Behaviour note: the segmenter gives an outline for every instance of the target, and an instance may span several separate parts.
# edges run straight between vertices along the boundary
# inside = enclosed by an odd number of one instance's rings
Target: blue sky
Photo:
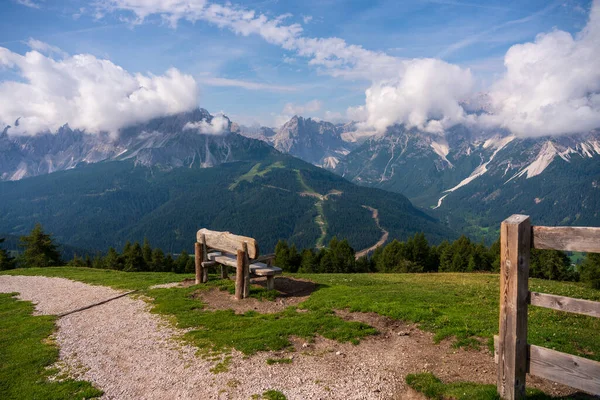
[[[182,18],[173,27],[157,15],[147,15],[143,23],[132,24],[133,13],[126,9],[103,13],[102,17],[90,2],[70,0],[0,0],[0,46],[22,55],[29,51],[29,38],[40,40],[69,54],[89,54],[106,59],[132,73],[163,75],[170,66],[194,77],[199,87],[198,104],[214,113],[222,111],[237,121],[272,125],[280,121],[287,103],[291,103],[286,112],[303,111],[308,116],[327,118],[345,117],[347,108],[365,105],[365,91],[373,83],[366,76],[340,78],[309,62],[310,57],[303,57],[276,44],[268,43],[260,34],[244,36],[203,20],[192,22]],[[472,70],[476,88],[485,88],[504,72],[503,57],[513,44],[535,41],[536,34],[558,30],[575,34],[583,29],[589,17],[591,1],[491,1],[457,0],[362,1],[318,0],[298,1],[233,1],[236,8],[253,10],[270,18],[291,13],[285,20],[285,24],[300,23],[305,37],[320,38],[338,37],[349,44],[402,59],[435,58]],[[14,71],[0,68],[0,80],[19,80]],[[301,107],[316,99],[318,106]]]

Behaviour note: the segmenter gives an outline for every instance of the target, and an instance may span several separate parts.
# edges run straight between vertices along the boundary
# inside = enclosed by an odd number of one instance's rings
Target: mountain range
[[[211,167],[221,172],[241,163],[245,166],[227,179],[248,173],[260,180],[273,178],[286,170],[326,172],[306,164],[298,167],[293,157],[278,159],[285,153],[332,172],[358,185],[343,191],[334,185],[317,191],[320,198],[306,188],[284,188],[295,193],[321,200],[312,203],[316,232],[310,239],[301,239],[291,231],[281,232],[279,237],[296,240],[299,245],[323,245],[325,238],[318,234],[324,221],[318,219],[324,205],[337,196],[329,191],[361,192],[360,185],[405,195],[428,221],[440,220],[445,227],[430,229],[435,240],[441,238],[440,231],[452,235],[451,231],[465,233],[476,239],[495,240],[501,221],[513,213],[531,214],[534,224],[600,226],[600,130],[576,135],[528,138],[517,137],[502,129],[484,130],[473,126],[457,125],[439,135],[395,124],[383,133],[361,132],[357,123],[338,124],[295,116],[278,129],[266,127],[247,127],[233,123],[223,116],[212,117],[206,110],[198,109],[191,112],[160,118],[124,129],[115,137],[108,134],[90,135],[65,126],[53,133],[46,132],[32,137],[12,137],[6,128],[0,137],[0,175],[2,180],[13,181],[61,170],[80,169],[82,165],[113,161],[122,162],[130,168],[144,167],[153,174],[179,174],[181,168],[192,170],[202,179],[208,179],[209,173],[201,170]],[[380,230],[373,228],[373,235],[364,239],[353,237],[354,244],[358,248],[373,242]],[[382,220],[382,227],[400,232],[400,236],[409,231]],[[272,186],[282,189],[281,184],[262,183],[262,195],[267,196]],[[391,195],[374,190],[369,196],[384,198]],[[0,225],[0,231],[15,232],[15,226]],[[330,175],[326,178],[337,182],[346,182]],[[354,206],[374,207],[365,202]],[[270,246],[275,245],[272,238],[265,241]],[[368,207],[359,212],[368,216]],[[66,241],[80,247],[84,243]],[[336,218],[328,218],[328,225]]]
[[[115,137],[108,134],[92,135],[64,126],[55,133],[45,133],[31,137],[12,137],[6,129],[2,137],[3,155],[0,166],[4,180],[0,185],[0,232],[17,236],[26,233],[39,221],[60,243],[90,250],[106,250],[109,246],[122,247],[127,240],[147,240],[169,252],[191,251],[196,231],[203,227],[218,230],[226,230],[256,238],[264,252],[272,251],[279,239],[286,239],[300,247],[321,247],[334,237],[347,238],[356,250],[370,248],[386,234],[401,240],[422,230],[434,242],[456,237],[456,233],[426,213],[414,207],[403,195],[356,185],[335,174],[277,150],[263,141],[241,136],[226,117],[213,117],[203,109],[161,118],[126,128]]]
[[[600,129],[574,135],[531,137],[518,137],[503,129],[482,129],[476,126],[457,125],[440,134],[431,133],[401,125],[393,125],[381,134],[358,132],[356,123],[337,125],[326,122],[294,117],[272,136],[260,138],[284,151],[332,171],[359,185],[373,187],[404,194],[417,206],[426,210],[453,228],[476,239],[495,240],[502,220],[514,213],[531,214],[534,223],[552,225],[600,225],[600,194]],[[485,103],[472,105],[473,113],[485,113]]]

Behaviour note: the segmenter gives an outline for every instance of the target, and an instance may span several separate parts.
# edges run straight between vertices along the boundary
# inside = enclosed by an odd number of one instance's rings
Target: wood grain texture
[[[551,380],[578,389],[583,390],[591,394],[600,395],[600,362],[572,355],[533,345],[530,345],[529,354],[530,354],[529,367],[530,374]]]
[[[259,256],[259,251],[257,241],[250,237],[237,235],[227,232],[212,231],[207,229],[202,229],[197,232],[197,241],[200,242],[203,234],[206,240],[206,245],[210,248],[234,254],[239,250],[243,250],[243,244],[246,243],[248,248],[248,257],[253,260]]]
[[[525,399],[525,383],[527,367],[527,311],[529,264],[531,243],[531,227],[529,217],[522,215],[513,215],[504,221],[501,226],[501,253],[499,338],[498,349],[498,364],[497,387],[501,398],[509,400],[520,399]]]
[[[572,355],[533,345],[528,345],[528,372],[532,375],[537,376],[581,390],[583,390],[591,394],[600,395],[600,363],[596,361]],[[494,336],[495,363],[498,363],[498,336]]]
[[[250,275],[249,266],[250,264],[248,256],[248,247],[246,242],[243,243],[243,248],[245,255],[243,268],[244,270],[244,283],[243,296],[244,298],[248,298],[250,293]]]
[[[195,284],[200,284],[201,282],[203,273],[202,268],[202,261],[203,257],[202,250],[202,245],[196,241],[195,246]]]
[[[537,249],[553,249],[567,251],[589,252],[600,253],[600,228],[592,227],[557,227],[533,226],[533,247]]]
[[[540,307],[548,308],[556,310],[586,315],[600,318],[600,302],[598,302],[555,295],[534,292],[530,292],[530,296],[529,304]]]
[[[261,262],[252,262],[249,267],[250,273],[259,276],[277,275],[282,273],[282,269],[274,266],[270,267],[266,264]],[[217,263],[237,268],[237,258],[233,256],[227,255],[215,255],[209,254],[209,258]]]
[[[244,275],[244,261],[246,256],[243,250],[238,250],[236,260],[236,275],[235,294],[235,298],[240,301],[243,297]]]

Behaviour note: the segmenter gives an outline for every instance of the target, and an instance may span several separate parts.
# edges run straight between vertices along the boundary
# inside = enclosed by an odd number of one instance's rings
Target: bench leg
[[[267,290],[274,290],[275,288],[275,281],[274,276],[267,276]]]
[[[206,267],[205,266],[202,270],[202,281],[203,283],[207,283],[208,281],[208,268]]]
[[[228,277],[227,266],[223,265],[221,265],[221,279],[228,279]]]

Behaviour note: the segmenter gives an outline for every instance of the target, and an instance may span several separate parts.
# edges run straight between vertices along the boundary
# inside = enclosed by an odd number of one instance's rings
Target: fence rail
[[[525,385],[527,373],[555,381],[594,394],[600,394],[600,362],[533,345],[527,344],[527,307],[531,305],[596,317],[600,317],[600,303],[596,302],[529,291],[528,286],[530,253],[531,248],[591,252],[600,252],[600,228],[574,227],[558,227],[532,226],[528,216],[514,215],[504,221],[501,226],[500,322],[499,335],[494,337],[495,347],[495,359],[498,365],[497,388],[501,397],[506,400],[525,399]]]

